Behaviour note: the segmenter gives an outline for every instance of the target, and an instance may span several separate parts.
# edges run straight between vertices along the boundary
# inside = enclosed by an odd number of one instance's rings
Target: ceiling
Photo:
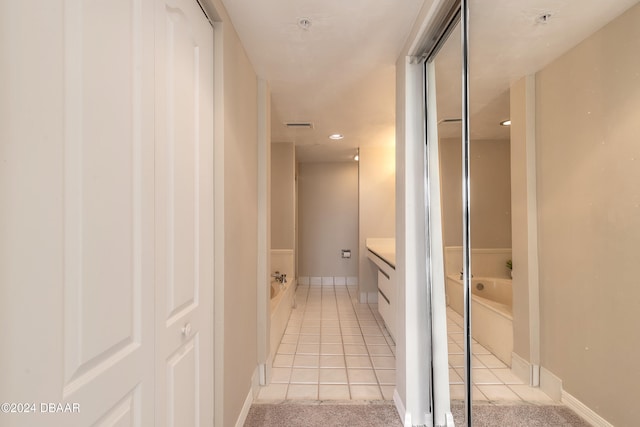
[[[349,161],[361,145],[394,145],[395,125],[395,63],[421,7],[431,0],[273,0],[269,1],[241,0],[222,0],[258,75],[269,82],[272,95],[272,142],[295,142],[298,161]],[[471,129],[473,138],[492,139],[508,139],[508,129],[497,124],[508,117],[508,89],[511,82],[527,74],[534,73],[636,3],[639,0],[470,0]],[[455,33],[436,58],[439,118],[460,118],[459,33]],[[285,122],[312,122],[313,129],[288,129]],[[460,125],[446,124],[439,129],[444,136],[454,136]],[[329,140],[328,135],[339,132],[345,136],[341,141]],[[536,18],[545,13],[551,14],[547,22],[538,22]],[[300,25],[300,20],[308,20],[310,25]]]
[[[509,129],[498,124],[509,117],[509,88],[511,83],[525,75],[535,73],[635,4],[639,0],[526,0],[520,1],[498,0],[470,0],[470,122],[472,139],[509,139]],[[460,30],[453,32],[436,58],[436,72],[438,119],[459,118],[461,109]],[[438,126],[441,137],[460,137],[460,123],[451,123]],[[545,22],[540,17],[546,14],[550,15]]]

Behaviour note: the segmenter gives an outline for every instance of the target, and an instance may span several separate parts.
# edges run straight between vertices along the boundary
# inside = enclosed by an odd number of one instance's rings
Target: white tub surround
[[[395,339],[395,328],[396,306],[397,302],[396,295],[395,252],[395,238],[370,238],[366,240],[367,253],[368,257],[376,266],[378,270],[377,277],[378,301],[378,309],[391,336]]]
[[[483,277],[473,277],[472,282],[472,304],[471,308],[472,324],[472,336],[480,343],[506,364],[511,367],[511,359],[513,348],[513,318],[511,304],[511,279]],[[446,280],[446,286],[448,305],[459,314],[463,314],[463,288],[462,281],[458,276],[450,274]]]
[[[295,280],[289,280],[283,285],[277,282],[272,282],[271,287],[275,293],[271,299],[270,303],[271,315],[270,342],[270,359],[272,361],[285,330],[290,315],[292,310],[295,291]]]
[[[472,272],[473,276],[482,277],[490,277],[510,279],[510,271],[506,266],[506,261],[512,259],[512,252],[511,248],[473,248],[471,253],[472,259]],[[462,247],[458,246],[445,247],[445,269],[446,275],[455,275],[462,271]]]
[[[276,271],[286,274],[286,282],[282,284],[272,279],[270,283],[270,334],[269,339],[270,343],[269,360],[272,361],[285,330],[293,305],[296,285],[294,265],[294,251],[289,249],[271,249],[271,274],[275,274]]]
[[[296,272],[294,266],[294,253],[293,249],[271,249],[271,258],[270,262],[271,266],[272,274],[276,271],[287,274],[287,280],[294,280]]]

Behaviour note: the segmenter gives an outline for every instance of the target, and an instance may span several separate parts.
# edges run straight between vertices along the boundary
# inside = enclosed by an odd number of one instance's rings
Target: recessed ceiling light
[[[344,138],[344,136],[345,135],[336,133],[337,134],[333,134],[329,135],[329,138],[333,140],[340,140]]]
[[[310,26],[311,28],[312,23],[311,19],[304,17],[298,19],[298,26],[304,30],[309,30]]]
[[[509,119],[507,120],[505,120],[501,122],[500,123],[501,126],[510,126],[511,124],[511,120]]]

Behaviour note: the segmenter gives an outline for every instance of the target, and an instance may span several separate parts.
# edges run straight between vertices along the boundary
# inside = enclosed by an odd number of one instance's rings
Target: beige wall
[[[298,188],[299,248],[298,268],[298,276],[358,276],[358,162],[337,162],[335,163],[299,163]],[[341,259],[341,249],[352,249],[352,259]]]
[[[474,248],[511,248],[511,211],[510,178],[510,152],[509,141],[499,140],[473,140],[471,144],[471,234],[471,243]],[[445,246],[462,246],[462,197],[461,142],[456,139],[442,139],[440,143],[440,156],[444,238]]]
[[[377,147],[361,147],[359,153],[359,288],[360,292],[371,292],[377,295],[377,270],[367,256],[366,243],[366,238],[395,237],[395,146],[379,146]]]
[[[295,239],[295,223],[294,219],[295,213],[295,151],[293,143],[273,143],[271,146],[271,249],[294,249]]]
[[[510,131],[511,139],[511,184],[512,192],[511,196],[512,208],[512,258],[516,267],[513,271],[512,287],[513,291],[513,322],[514,344],[513,351],[523,359],[531,362],[530,354],[529,313],[529,251],[538,249],[530,247],[530,240],[529,221],[535,221],[537,215],[535,211],[531,211],[529,205],[529,189],[531,174],[527,160],[527,144],[531,145],[535,142],[529,138],[530,134],[528,130],[535,125],[527,108],[534,108],[535,103],[528,102],[528,97],[536,97],[532,90],[527,90],[527,78],[523,78],[511,86],[510,93],[510,116],[512,123]],[[532,176],[535,180],[535,170]]]
[[[257,366],[257,242],[258,202],[257,186],[258,154],[257,77],[221,2],[214,0],[218,19],[222,21],[216,28],[217,67],[223,67],[217,70],[217,89],[222,92],[222,97],[218,98],[217,109],[216,138],[223,140],[222,147],[216,147],[217,210],[216,215],[216,324],[222,324],[223,336],[216,336],[216,425],[230,426],[235,425],[247,396],[251,390],[253,375]]]
[[[406,274],[405,248],[407,228],[405,219],[406,191],[406,172],[405,167],[407,130],[405,125],[407,118],[406,98],[405,94],[407,90],[407,48],[405,48],[396,62],[396,147],[395,160],[396,175],[395,184],[396,222],[395,226],[396,240],[396,331],[395,335],[396,349],[396,391],[403,406],[408,407],[407,400],[407,346],[406,317],[406,288],[405,284]],[[412,38],[415,38],[415,30],[412,30]]]
[[[541,303],[541,364],[562,379],[564,389],[614,425],[625,426],[637,425],[640,411],[637,401],[640,372],[637,365],[640,343],[638,312],[640,308],[640,289],[637,272],[640,235],[640,54],[640,6],[636,6],[538,73],[536,83],[538,209]]]
[[[417,38],[422,25],[434,11],[434,0],[425,0],[396,63],[396,177],[395,181],[396,213],[396,315],[396,380],[397,406],[402,419],[410,418],[412,423],[422,423],[429,406],[429,381],[422,380],[431,376],[430,369],[425,369],[424,361],[430,359],[430,354],[426,354],[426,333],[418,326],[423,319],[420,315],[429,311],[425,301],[419,293],[419,289],[426,289],[419,277],[426,269],[423,261],[425,252],[416,243],[419,235],[424,235],[424,220],[417,206],[424,206],[424,189],[420,190],[418,182],[424,182],[420,172],[424,167],[422,144],[417,141],[424,141],[423,109],[420,82],[423,81],[423,66],[410,62],[411,46]]]

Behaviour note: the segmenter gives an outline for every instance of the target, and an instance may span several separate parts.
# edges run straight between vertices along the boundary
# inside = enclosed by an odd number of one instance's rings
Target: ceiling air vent
[[[286,122],[285,125],[287,128],[294,129],[313,129],[313,123],[309,122]]]
[[[438,123],[438,124],[457,123],[461,123],[463,119],[459,118],[442,118]]]

